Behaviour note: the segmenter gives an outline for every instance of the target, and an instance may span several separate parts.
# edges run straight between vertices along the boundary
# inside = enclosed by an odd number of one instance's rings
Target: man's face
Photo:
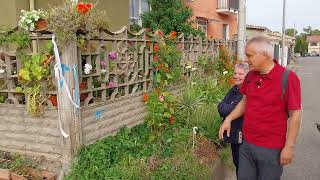
[[[234,84],[238,86],[242,85],[243,82],[245,78],[247,73],[243,70],[244,69],[238,68],[236,67],[234,70],[234,76],[233,74]]]
[[[248,45],[245,50],[245,56],[246,54],[245,62],[249,64],[250,70],[257,71],[258,71],[262,68],[261,67],[263,61],[266,57],[262,54],[257,52],[254,46],[255,46],[254,42],[253,44]]]

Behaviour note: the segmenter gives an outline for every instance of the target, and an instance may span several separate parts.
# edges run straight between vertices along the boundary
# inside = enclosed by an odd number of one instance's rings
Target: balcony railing
[[[237,14],[237,12],[239,8],[239,0],[218,0],[217,12],[225,15],[233,15]]]

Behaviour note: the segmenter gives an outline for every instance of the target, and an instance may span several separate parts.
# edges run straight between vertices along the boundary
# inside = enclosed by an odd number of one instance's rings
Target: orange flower
[[[172,38],[176,38],[177,32],[173,31],[171,33],[170,31],[170,35]]]
[[[143,101],[146,102],[148,101],[149,97],[147,93],[145,93],[143,97]]]
[[[234,79],[229,79],[228,82],[230,85],[234,85],[235,82]]]
[[[168,73],[169,72],[169,68],[168,67],[164,67],[163,69],[165,73]]]
[[[158,52],[159,50],[159,45],[157,44],[155,44],[154,48],[154,52]]]
[[[172,114],[170,118],[169,117],[169,122],[170,124],[174,124],[174,116]]]

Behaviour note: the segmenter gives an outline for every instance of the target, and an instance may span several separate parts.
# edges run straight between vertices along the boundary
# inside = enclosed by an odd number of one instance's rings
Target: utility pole
[[[285,50],[285,30],[286,26],[285,28],[286,24],[286,0],[283,0],[283,19],[282,24],[283,22],[282,27],[282,44],[281,59],[282,60],[281,63],[282,65],[286,63],[284,63],[285,61],[285,54],[284,56]]]
[[[239,0],[239,4],[238,19],[238,33],[237,50],[238,54],[237,55],[239,60],[244,61],[245,57],[245,51],[246,33],[246,0]]]

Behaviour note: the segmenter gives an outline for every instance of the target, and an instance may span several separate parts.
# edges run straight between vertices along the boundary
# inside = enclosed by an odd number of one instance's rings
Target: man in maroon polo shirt
[[[255,37],[247,42],[246,49],[246,62],[250,65],[250,70],[240,91],[244,95],[242,99],[233,111],[226,117],[224,123],[220,126],[219,136],[221,140],[225,131],[230,135],[230,126],[232,120],[244,115],[243,130],[243,143],[240,147],[239,158],[238,180],[280,180],[284,165],[291,163],[294,155],[294,148],[297,136],[299,131],[301,118],[301,93],[300,82],[296,74],[290,71],[288,77],[288,82],[283,96],[282,77],[286,69],[273,60],[273,46],[267,38],[263,37]]]

